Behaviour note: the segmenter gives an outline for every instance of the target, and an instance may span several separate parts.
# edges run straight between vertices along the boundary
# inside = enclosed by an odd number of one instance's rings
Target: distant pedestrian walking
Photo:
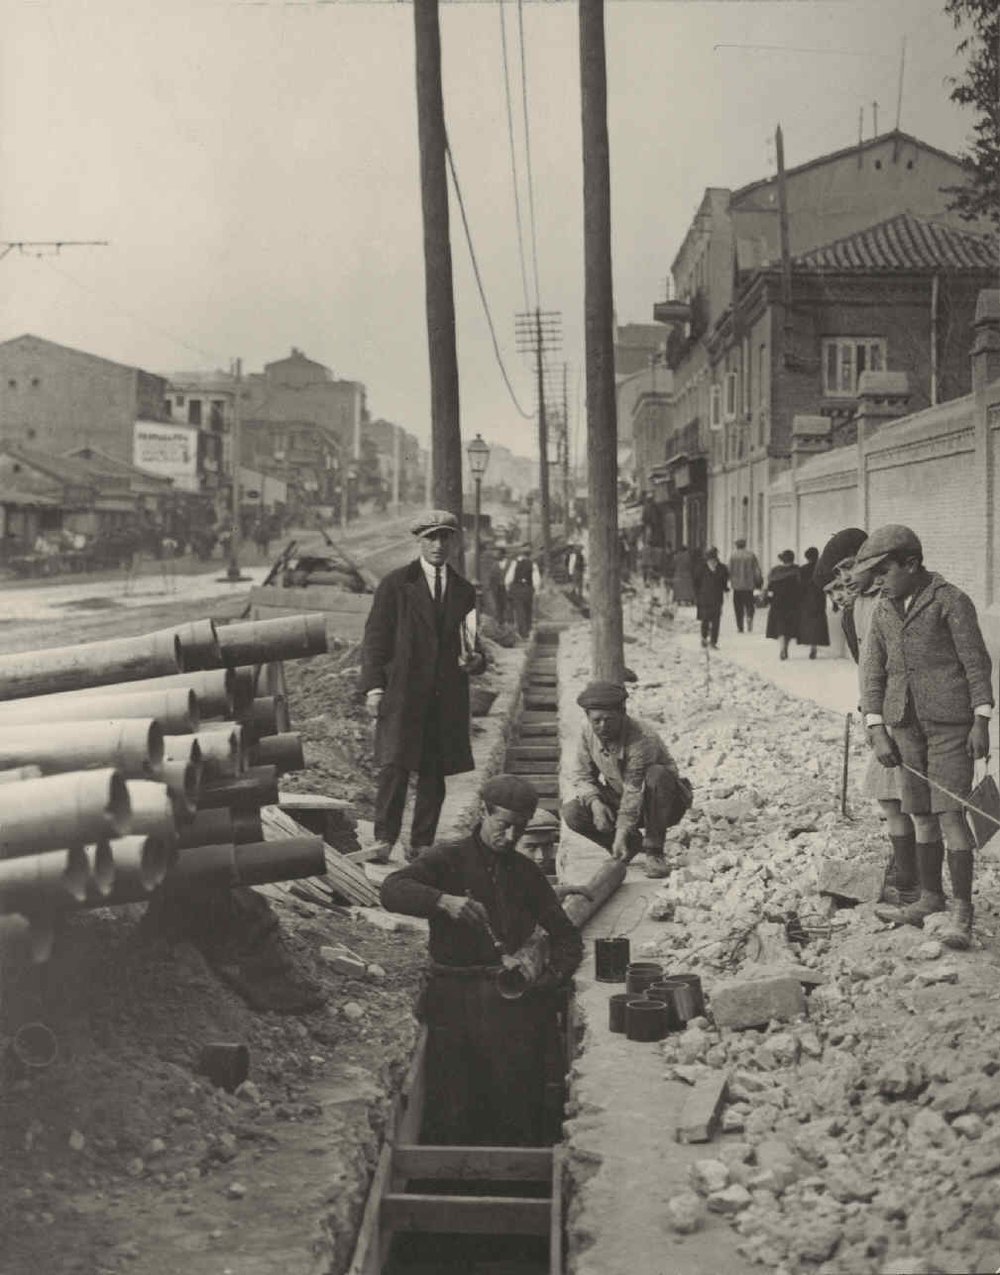
[[[535,593],[540,587],[540,575],[537,565],[531,561],[529,545],[523,545],[520,550],[516,559],[510,563],[507,571],[506,582],[507,595],[511,605],[519,636],[526,639],[530,635],[533,619]]]
[[[766,635],[770,639],[778,639],[780,643],[779,657],[782,661],[788,658],[789,639],[799,637],[799,609],[801,593],[801,580],[799,568],[795,564],[795,552],[789,549],[779,553],[779,564],[770,570],[767,582],[767,594],[769,606]]]
[[[805,562],[800,569],[800,581],[801,589],[799,609],[799,630],[797,636],[799,643],[809,647],[809,659],[816,659],[818,646],[830,646],[830,638],[826,612],[826,596],[815,580],[815,571],[819,553],[815,546],[805,550]]]
[[[505,578],[508,565],[506,558],[506,551],[502,546],[497,548],[495,556],[491,556],[483,570],[488,609],[500,625],[506,625],[508,621],[508,599]]]
[[[719,629],[724,596],[729,587],[729,576],[727,568],[719,561],[717,548],[708,549],[704,562],[695,569],[694,579],[697,613],[701,626],[701,638],[702,646],[718,647]]]
[[[763,574],[757,557],[747,546],[746,540],[742,538],[735,541],[735,548],[730,558],[729,565],[730,584],[732,589],[734,612],[738,632],[752,631],[755,611],[754,592],[763,586]]]

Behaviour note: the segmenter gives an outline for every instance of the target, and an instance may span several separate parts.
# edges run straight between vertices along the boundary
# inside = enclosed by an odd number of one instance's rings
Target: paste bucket
[[[674,987],[662,979],[650,985],[644,993],[646,999],[663,1001],[666,1005],[668,1025],[668,1031],[677,1031],[683,1029],[685,1021],[680,1018],[673,994]]]
[[[626,1007],[626,1033],[629,1040],[649,1042],[661,1040],[667,1035],[668,1029],[667,1005],[662,1001],[656,1001],[644,998],[628,1000]]]
[[[598,938],[594,942],[595,976],[597,981],[613,983],[625,983],[630,957],[630,943],[628,938],[617,937],[615,938]]]
[[[626,974],[626,990],[636,996],[642,995],[652,983],[660,981],[664,975],[662,965],[654,962],[633,962],[628,966]]]
[[[609,1030],[613,1033],[624,1033],[626,1029],[626,1010],[628,1001],[633,999],[628,992],[612,994],[609,999]]]

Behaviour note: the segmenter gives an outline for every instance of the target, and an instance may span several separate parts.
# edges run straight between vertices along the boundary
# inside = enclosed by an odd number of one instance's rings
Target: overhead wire
[[[541,296],[539,278],[533,175],[531,156],[526,59],[523,17],[523,0],[517,0],[523,121],[525,140],[525,163],[527,178],[533,271],[535,291],[535,308],[539,309],[541,305]]]
[[[517,166],[510,84],[510,78],[504,9],[504,0],[498,0],[505,101],[517,235],[518,246],[525,310],[530,310],[530,304],[525,254],[519,184]]]
[[[490,333],[496,360],[509,395],[515,408],[524,419],[533,419],[533,414],[524,410],[519,401],[513,387],[502,357],[494,324],[473,243],[470,226],[453,156],[449,142],[446,137],[445,151],[449,169],[456,196],[474,275]]]

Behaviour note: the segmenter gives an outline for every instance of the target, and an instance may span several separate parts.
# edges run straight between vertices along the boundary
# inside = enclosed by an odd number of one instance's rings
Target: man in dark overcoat
[[[486,666],[475,633],[475,588],[447,563],[459,525],[454,514],[433,509],[419,516],[410,527],[420,546],[420,558],[384,576],[376,591],[363,636],[361,686],[376,724],[375,755],[380,768],[375,803],[376,858],[386,862],[400,834],[410,774],[418,775],[408,858],[433,843],[445,794],[445,776],[474,770],[470,740],[469,677]]]

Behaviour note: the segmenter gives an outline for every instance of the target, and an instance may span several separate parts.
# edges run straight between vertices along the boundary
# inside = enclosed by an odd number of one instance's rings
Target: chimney
[[[974,322],[974,338],[971,357],[971,376],[973,393],[978,392],[1000,377],[1000,290],[991,289],[979,291]]]
[[[907,372],[869,371],[861,374],[858,385],[857,432],[859,443],[870,437],[888,421],[900,418],[905,415],[910,396]]]
[[[830,418],[820,415],[795,415],[792,420],[791,439],[792,467],[796,468],[810,456],[830,449],[832,441],[831,435],[832,429]]]

